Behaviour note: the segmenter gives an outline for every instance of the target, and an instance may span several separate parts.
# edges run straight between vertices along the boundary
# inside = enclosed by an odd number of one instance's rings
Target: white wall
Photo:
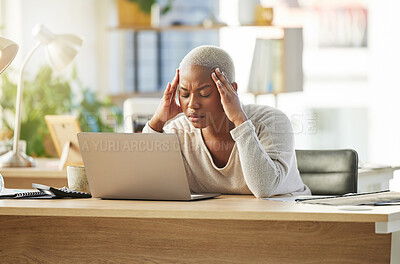
[[[110,35],[107,29],[112,22],[115,6],[115,0],[34,0],[2,0],[2,16],[1,20],[4,27],[3,34],[8,37],[16,41],[20,46],[19,52],[15,60],[12,65],[13,68],[18,69],[29,51],[33,47],[36,42],[31,33],[33,28],[36,24],[41,23],[50,29],[53,33],[60,34],[66,33],[80,35],[84,40],[83,47],[73,63],[77,69],[79,78],[85,86],[103,93],[109,90],[109,86],[114,84],[110,82],[109,67],[110,56],[108,51],[110,44]],[[32,78],[35,74],[39,66],[46,64],[43,47],[34,54],[25,71],[25,78]],[[68,76],[72,68],[70,65],[66,71],[60,74]]]
[[[372,68],[370,81],[372,86],[371,95],[371,124],[370,128],[371,134],[371,143],[370,147],[371,159],[383,163],[400,164],[400,82],[399,73],[400,69],[399,65],[400,59],[400,36],[399,32],[400,20],[399,9],[400,11],[400,2],[395,0],[388,0],[386,1],[371,1],[371,9],[370,39],[371,55],[372,59],[371,64]]]

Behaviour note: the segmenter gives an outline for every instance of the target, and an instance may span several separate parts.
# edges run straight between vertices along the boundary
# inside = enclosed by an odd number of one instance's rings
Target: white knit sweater
[[[248,117],[247,121],[230,131],[232,137],[235,143],[227,164],[222,168],[218,168],[214,163],[212,157],[203,140],[200,129],[195,128],[182,113],[166,124],[163,129],[165,133],[176,133],[179,139],[190,188],[192,192],[198,193],[205,192],[213,192],[225,194],[254,194],[257,198],[283,194],[293,194],[307,195],[311,194],[309,188],[302,182],[298,170],[294,147],[292,127],[288,118],[283,112],[269,106],[253,105],[244,105],[243,108]],[[148,122],[142,131],[146,133],[158,133],[150,128]]]

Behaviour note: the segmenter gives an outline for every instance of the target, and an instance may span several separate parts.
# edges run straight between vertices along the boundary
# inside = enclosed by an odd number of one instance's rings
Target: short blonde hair
[[[223,49],[216,46],[208,45],[202,45],[204,46],[199,46],[190,51],[182,60],[179,66],[180,69],[188,65],[196,65],[212,69],[218,68],[225,73],[228,79],[231,83],[235,81],[235,70],[233,61],[230,55]]]

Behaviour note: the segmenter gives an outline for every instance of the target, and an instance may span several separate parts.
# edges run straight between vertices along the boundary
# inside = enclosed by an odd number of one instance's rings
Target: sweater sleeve
[[[159,132],[154,130],[150,127],[149,122],[151,121],[147,121],[146,124],[142,130],[142,133],[161,133]]]
[[[258,124],[257,132],[251,120],[248,120],[230,132],[237,145],[242,169],[246,183],[253,194],[258,198],[271,196],[276,189],[285,179],[289,171],[289,167],[292,163],[293,155],[295,155],[293,148],[293,136],[290,122],[285,115],[280,121],[272,124]]]
[[[185,127],[180,119],[185,116],[182,114],[180,114],[166,122],[163,128],[162,132],[159,132],[152,129],[149,124],[150,122],[151,121],[147,121],[146,124],[143,129],[142,132],[143,133],[176,133],[181,130],[189,129],[189,126]]]

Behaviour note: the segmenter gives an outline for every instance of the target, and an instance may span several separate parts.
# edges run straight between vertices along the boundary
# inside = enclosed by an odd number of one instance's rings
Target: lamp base
[[[16,153],[13,152],[13,150],[11,150],[0,156],[0,168],[13,167],[35,167],[35,160],[31,157],[20,151]]]

